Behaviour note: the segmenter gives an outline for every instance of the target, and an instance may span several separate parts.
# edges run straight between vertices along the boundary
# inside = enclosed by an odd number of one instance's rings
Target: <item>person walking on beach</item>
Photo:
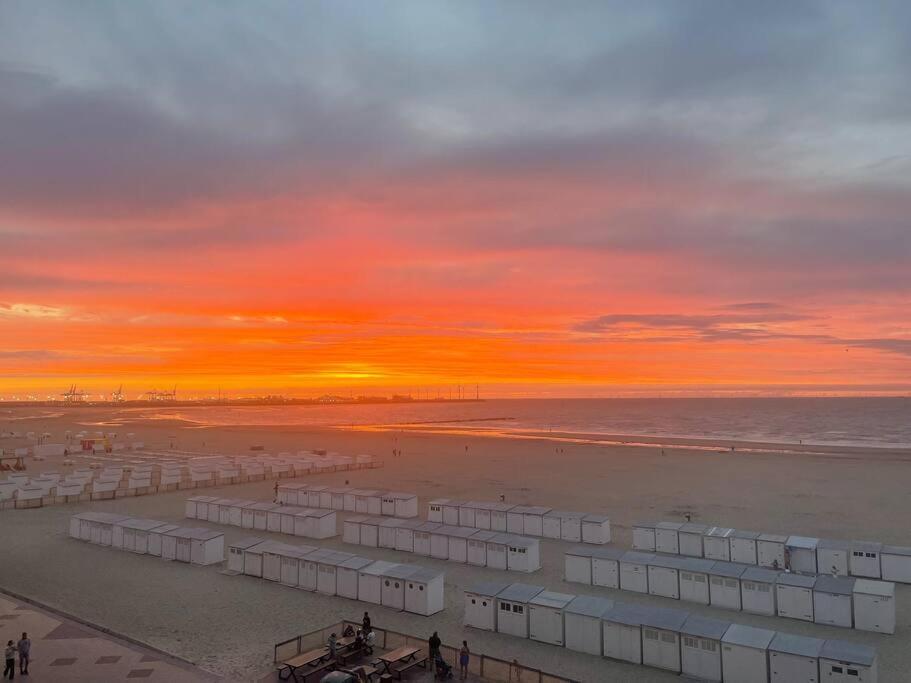
[[[19,654],[19,659],[20,675],[28,675],[28,668],[30,660],[30,649],[31,643],[26,632],[23,632],[20,640],[18,641],[17,646]]]
[[[371,619],[368,612],[365,611],[363,616],[362,623],[362,628],[365,634],[371,632]]]
[[[459,655],[460,677],[461,680],[466,680],[468,673],[468,667],[470,656],[470,652],[467,643],[464,639]]]
[[[9,680],[13,680],[15,671],[15,657],[17,649],[11,640],[9,640],[5,650],[5,667],[3,675],[6,678],[8,673]]]
[[[330,636],[328,640],[329,655],[331,661],[335,661],[336,657],[337,649],[337,635],[333,632]]]
[[[429,652],[429,656],[431,660],[435,661],[438,654],[441,645],[441,641],[436,630],[428,640]]]

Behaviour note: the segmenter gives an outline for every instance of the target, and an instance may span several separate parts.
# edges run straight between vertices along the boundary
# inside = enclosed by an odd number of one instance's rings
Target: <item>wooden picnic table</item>
[[[420,647],[404,646],[378,656],[377,660],[383,667],[382,673],[392,674],[397,672],[400,678],[402,672],[407,669],[417,665],[426,666],[427,657],[417,658],[422,651]],[[392,668],[395,664],[403,664],[406,666]]]
[[[280,663],[279,675],[279,679],[284,681],[292,678],[298,682],[297,669],[306,668],[314,669],[320,665],[326,663],[330,660],[329,647],[322,647],[311,651],[294,656]]]

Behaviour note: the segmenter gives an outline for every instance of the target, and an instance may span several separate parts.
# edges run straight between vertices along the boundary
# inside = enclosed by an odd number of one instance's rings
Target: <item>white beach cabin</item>
[[[535,509],[531,506],[518,505],[511,508],[506,515],[507,525],[506,530],[508,533],[521,535],[525,533],[524,527],[525,517],[525,511]]]
[[[881,543],[876,542],[858,541],[851,541],[851,554],[849,563],[850,574],[856,577],[881,579],[881,565],[880,556],[883,547]]]
[[[854,629],[890,634],[895,633],[896,621],[895,583],[866,579],[856,579],[853,589]]]
[[[761,533],[757,539],[757,563],[759,566],[776,569],[785,569],[785,547],[788,537],[777,534]]]
[[[760,534],[754,531],[735,529],[731,535],[729,540],[730,544],[731,561],[743,564],[754,565],[758,564],[757,553],[757,540]]]
[[[603,616],[603,656],[622,661],[638,664],[642,664],[642,622],[646,617],[649,608],[641,605],[618,603]]]
[[[337,536],[337,512],[330,510],[311,510],[307,515],[304,528],[306,537],[316,539],[327,539]],[[295,535],[297,535],[297,516],[295,516]]]
[[[598,656],[603,655],[603,632],[602,627],[604,615],[614,607],[614,601],[607,599],[588,595],[575,597],[564,609],[564,645],[568,649]]]
[[[632,549],[648,552],[656,552],[656,522],[642,522],[633,525],[632,532],[633,532],[632,545]]]
[[[280,582],[282,577],[282,558],[289,554],[293,555],[297,552],[297,547],[292,545],[278,542],[273,542],[262,554],[262,578],[271,581]],[[295,572],[295,581],[294,585],[297,585],[297,572]],[[297,562],[294,567],[297,568]]]
[[[379,530],[378,545],[380,548],[395,549],[396,543],[397,530],[399,526],[404,520],[392,517],[379,521]]]
[[[591,584],[616,589],[620,587],[620,575],[619,562],[626,551],[620,548],[598,547],[592,549]]]
[[[376,515],[380,515],[382,508],[382,492],[375,490],[361,490],[355,493],[355,512],[359,514]]]
[[[911,583],[911,547],[888,545],[884,545],[881,550],[881,578],[884,580],[905,583]]]
[[[709,530],[708,525],[693,523],[686,523],[681,526],[678,533],[679,545],[679,554],[691,557],[702,558],[704,554],[703,540],[705,535]]]
[[[715,562],[709,573],[710,603],[713,607],[736,610],[741,610],[741,577],[748,566],[727,562]]]
[[[819,658],[820,678],[826,683],[876,683],[878,679],[878,665],[876,651],[871,647],[857,643],[830,639],[824,642]]]
[[[148,547],[147,554],[158,557],[162,556],[162,535],[178,528],[178,525],[169,524],[150,530],[148,538]],[[240,571],[242,572],[242,567]]]
[[[412,553],[414,550],[414,531],[425,523],[420,520],[414,519],[404,519],[399,524],[396,530],[396,534],[395,549],[399,551]]]
[[[222,563],[224,559],[224,533],[212,530],[199,528],[191,529],[190,540],[191,550],[190,563],[197,565],[205,566]]]
[[[579,546],[570,549],[564,553],[564,581],[592,585],[592,561],[593,549],[589,547]]]
[[[642,621],[642,664],[679,673],[681,669],[681,654],[680,631],[689,615],[686,611],[666,608],[649,608],[646,612]]]
[[[842,576],[846,576],[850,574],[849,567],[849,559],[851,551],[850,543],[846,541],[826,539],[820,539],[817,544],[816,555],[817,569],[818,573]]]
[[[611,539],[611,535],[610,520],[608,516],[597,514],[589,514],[582,518],[581,526],[582,538],[582,542],[587,543],[601,545],[610,543]]]
[[[770,683],[819,683],[819,658],[824,642],[820,639],[788,633],[777,633],[768,647],[769,655]]]
[[[365,517],[360,524],[360,545],[367,547],[379,547],[379,524],[381,520],[375,517]]]
[[[659,522],[655,527],[655,551],[670,554],[679,554],[679,532],[683,524],[674,522]]]
[[[467,563],[467,549],[468,539],[478,531],[477,529],[461,527],[454,527],[448,534],[449,547],[448,548],[448,560],[456,562]]]
[[[537,571],[541,568],[540,555],[540,539],[521,536],[513,536],[510,540],[507,546],[507,566],[508,570],[529,573]]]
[[[541,537],[543,534],[543,519],[544,515],[551,511],[551,508],[542,506],[529,506],[525,508],[523,523],[523,529],[522,533],[528,536]]]
[[[556,510],[552,510],[543,516],[542,525],[542,537],[557,540],[561,539],[562,529],[562,516],[567,513]]]
[[[415,528],[413,534],[414,538],[413,542],[414,546],[413,552],[418,555],[425,556],[430,556],[431,552],[431,533],[443,525],[437,522],[425,522]]]
[[[406,578],[405,588],[404,611],[426,617],[444,610],[444,573],[435,570],[424,568],[420,569]]]
[[[685,559],[674,556],[657,556],[647,565],[648,581],[648,590],[649,594],[675,599],[680,599],[679,571]]]
[[[619,561],[620,583],[620,588],[624,590],[642,593],[648,593],[648,565],[657,559],[655,555],[636,551],[628,551],[622,555]]]
[[[365,516],[355,516],[344,520],[343,525],[343,530],[342,539],[344,543],[360,545],[360,539],[361,523],[367,519]]]
[[[430,535],[431,546],[430,551],[430,557],[438,559],[449,560],[449,534],[460,528],[455,526],[443,525],[431,530]]]
[[[431,500],[428,504],[428,509],[427,520],[430,522],[443,523],[443,506],[450,501],[447,499],[443,498],[441,499],[437,499]]]
[[[511,504],[503,503],[493,503],[490,509],[490,530],[504,532],[508,531],[508,514],[515,506]]]
[[[731,555],[730,538],[735,530],[731,528],[717,527],[711,527],[705,534],[703,538],[703,556],[708,559],[727,562],[731,561]]]
[[[681,672],[687,676],[704,681],[721,682],[722,676],[721,640],[731,625],[729,622],[697,615],[689,615],[680,629],[681,641]]]
[[[491,511],[496,507],[496,503],[486,502],[479,502],[475,510],[475,524],[476,528],[489,531],[492,530],[491,525]]]
[[[381,603],[383,606],[398,610],[404,610],[405,590],[405,583],[408,578],[416,574],[421,568],[415,565],[396,565],[382,574]]]
[[[151,533],[156,530],[169,525],[156,520],[135,520],[131,523],[123,523],[123,549],[140,554],[147,554],[149,549],[149,541]]]
[[[355,556],[347,560],[338,566],[337,571],[337,585],[336,594],[341,597],[358,600],[359,590],[359,572],[374,562],[368,558]]]
[[[328,493],[328,485],[312,485],[307,488],[307,507],[318,509],[322,507],[323,498],[322,493],[326,493],[325,501],[327,504],[327,508],[331,503],[331,494]],[[303,505],[303,499],[299,500],[299,504]]]
[[[732,681],[738,683],[769,683],[768,648],[775,635],[775,631],[738,624],[732,624],[722,638],[722,677],[724,681]]]
[[[358,600],[361,601],[379,605],[382,601],[382,577],[385,572],[398,565],[394,563],[386,561],[375,561],[368,565],[358,571]]]
[[[393,513],[396,517],[403,518],[415,518],[419,516],[418,503],[418,497],[415,493],[394,492],[383,497],[384,502],[390,496],[393,501]]]
[[[467,562],[472,565],[479,566],[487,566],[487,542],[497,536],[500,533],[487,530],[477,530],[476,533],[467,539]]]
[[[544,587],[518,583],[514,583],[497,595],[496,599],[497,605],[497,632],[528,639],[529,633],[528,608],[531,600],[540,593],[544,591]]]
[[[444,499],[442,506],[442,524],[449,526],[459,526],[460,509],[467,501],[448,499]],[[432,522],[437,520],[428,520]]]
[[[852,577],[844,577],[825,575],[820,575],[816,580],[813,593],[815,623],[852,628],[853,624],[853,592],[856,579]]]
[[[464,611],[464,625],[471,627],[494,632],[497,631],[497,619],[498,611],[496,603],[496,597],[511,584],[504,582],[486,582],[472,586],[464,591],[465,604]]]
[[[459,519],[458,526],[476,528],[476,511],[483,503],[472,501],[467,501],[459,509]]]
[[[774,616],[777,612],[776,585],[780,572],[762,567],[748,567],[741,576],[741,601],[742,611],[769,616]]]
[[[529,601],[528,608],[529,630],[529,639],[554,645],[563,646],[565,638],[564,621],[564,610],[576,596],[567,594],[545,590],[539,593]]]
[[[336,551],[329,549],[318,549],[302,558],[299,563],[299,567],[298,588],[315,593],[319,585],[319,572],[322,561],[332,556]]]
[[[338,569],[341,565],[355,557],[353,554],[345,552],[333,552],[332,554],[324,557],[318,562],[318,567],[317,592],[327,595],[334,596],[337,592],[337,583]]]
[[[487,560],[487,567],[493,569],[507,570],[508,566],[508,546],[513,536],[503,533],[498,533],[486,541]]]
[[[790,573],[780,573],[776,585],[777,612],[778,616],[813,622],[814,618],[813,603],[813,590],[817,577]]]
[[[819,539],[810,537],[796,536],[790,536],[785,544],[787,561],[787,567],[792,571],[809,574],[813,574],[817,573],[817,546]]]
[[[715,563],[712,561],[699,558],[681,558],[683,562],[680,568],[680,599],[685,601],[708,605],[710,601],[709,574]]]

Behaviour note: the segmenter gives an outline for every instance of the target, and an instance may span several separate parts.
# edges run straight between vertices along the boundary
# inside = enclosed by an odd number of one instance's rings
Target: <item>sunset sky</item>
[[[223,390],[229,394],[400,391],[478,383],[485,396],[584,396],[741,393],[908,393],[911,384],[911,4],[904,2],[489,2],[63,2],[2,0],[0,21],[0,396],[58,394],[74,383],[94,394],[123,386],[128,397],[175,385],[184,396]]]

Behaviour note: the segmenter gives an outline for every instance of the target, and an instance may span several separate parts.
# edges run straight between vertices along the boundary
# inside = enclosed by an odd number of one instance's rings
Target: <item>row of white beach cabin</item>
[[[259,538],[247,538],[229,544],[228,569],[238,573],[265,579],[303,590],[334,596],[338,596],[426,616],[442,611],[444,607],[444,574],[418,565],[376,561],[344,552],[307,546],[297,546]]]
[[[165,559],[199,565],[217,564],[224,561],[224,535],[211,529],[182,527],[157,520],[134,518],[113,513],[87,512],[70,517],[69,535],[74,538],[139,554],[147,554]]]
[[[522,535],[596,544],[605,544],[611,541],[610,519],[603,515],[553,510],[548,507],[489,502],[464,501],[448,499],[435,499],[428,503],[428,521],[453,526],[467,527]]]
[[[338,535],[336,512],[331,510],[313,509],[253,500],[241,500],[204,496],[194,496],[187,499],[185,505],[185,517],[192,519],[196,519],[248,529],[281,533],[315,539],[326,539]]]
[[[539,586],[490,582],[464,590],[464,624],[468,626],[560,646],[576,651],[679,673],[701,680],[740,683],[815,683],[822,681],[851,681],[855,683],[877,683],[876,651],[866,646],[838,640],[823,640],[773,631],[690,614],[683,610],[620,603],[594,596],[578,596],[548,591]]]
[[[795,572],[830,574],[911,583],[911,547],[898,546],[866,541],[844,541],[802,536],[765,533],[691,523],[664,522],[652,523],[638,523],[633,526],[633,548],[641,551],[666,553],[773,568],[788,569]]]
[[[348,487],[332,487],[324,485],[311,485],[299,483],[288,483],[278,487],[278,501],[284,504],[341,511],[356,512],[362,514],[392,516],[403,518],[414,518],[418,516],[418,498],[416,494],[403,492],[359,489]]]
[[[540,543],[538,539],[472,528],[444,525],[439,523],[408,519],[356,516],[344,520],[342,537],[344,542],[357,545],[392,549],[429,557],[496,569],[525,572],[529,573],[541,569]]]
[[[803,575],[734,563],[606,548],[578,546],[564,553],[564,577],[567,581],[648,594],[735,610],[883,633],[894,633],[896,622],[895,586],[891,582],[824,575]]]

